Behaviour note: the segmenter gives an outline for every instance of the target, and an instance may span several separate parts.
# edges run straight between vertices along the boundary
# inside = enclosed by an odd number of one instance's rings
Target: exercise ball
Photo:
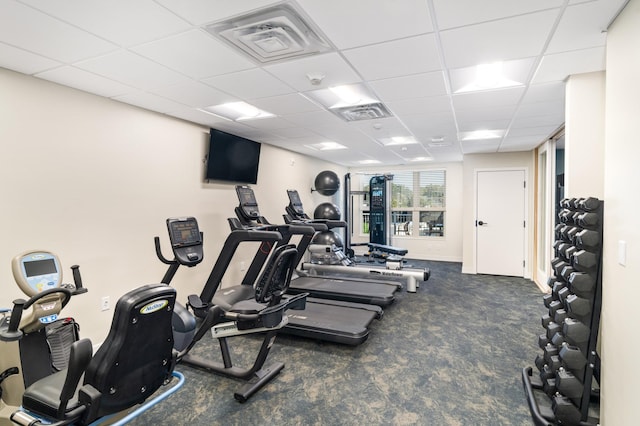
[[[323,195],[328,196],[334,195],[338,190],[340,186],[340,181],[336,173],[332,171],[327,170],[319,173],[316,177],[314,183],[316,191]]]
[[[323,245],[328,246],[334,245],[339,248],[343,248],[344,244],[341,237],[333,231],[327,230],[328,231],[323,231],[316,234],[312,239],[311,244]]]
[[[339,220],[340,220],[341,213],[338,207],[334,204],[329,202],[324,202],[326,203],[322,203],[315,208],[313,216],[314,216],[314,219]]]

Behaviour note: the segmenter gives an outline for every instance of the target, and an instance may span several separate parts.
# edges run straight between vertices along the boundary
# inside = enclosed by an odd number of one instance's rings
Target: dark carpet
[[[415,265],[430,267],[432,274],[430,280],[422,284],[415,294],[399,292],[395,303],[385,309],[384,318],[373,323],[368,341],[356,347],[346,346],[287,336],[278,336],[267,361],[283,361],[286,365],[282,373],[244,404],[234,401],[233,394],[242,382],[181,365],[176,368],[186,376],[185,386],[175,394],[135,420],[134,425],[387,425],[532,425],[521,382],[522,367],[531,366],[538,351],[536,336],[543,331],[539,322],[544,309],[540,291],[532,281],[520,278],[460,274],[460,263],[412,261]],[[256,337],[237,337],[230,340],[238,366],[251,365],[261,342]],[[194,349],[194,353],[220,360],[220,352],[216,342],[207,335]]]

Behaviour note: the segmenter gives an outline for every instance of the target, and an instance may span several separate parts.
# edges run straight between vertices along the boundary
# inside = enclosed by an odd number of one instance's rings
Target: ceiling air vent
[[[302,13],[293,3],[284,3],[255,11],[245,15],[237,16],[227,20],[206,25],[205,30],[226,42],[231,44],[261,63],[273,62],[296,57],[315,54],[332,50],[331,46],[320,33],[313,23],[308,19],[303,17]]]
[[[350,107],[334,108],[330,110],[346,121],[356,121],[377,119],[391,117],[392,115],[388,109],[381,103],[370,103],[372,104],[359,105]]]

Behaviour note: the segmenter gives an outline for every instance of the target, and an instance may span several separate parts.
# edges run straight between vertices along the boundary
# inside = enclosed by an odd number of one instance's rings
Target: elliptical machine
[[[61,318],[60,313],[70,300],[72,296],[85,293],[87,289],[83,287],[78,265],[71,266],[74,284],[63,284],[61,263],[56,255],[46,251],[31,251],[16,256],[12,261],[12,270],[15,281],[29,299],[16,299],[12,310],[5,309],[0,325],[0,425],[11,425],[9,418],[21,404],[25,388],[37,381],[67,367],[71,345],[78,339],[77,327],[72,318]]]
[[[277,231],[235,230],[228,237],[200,296],[190,294],[186,308],[176,302],[172,323],[174,338],[174,347],[178,352],[178,361],[225,376],[244,380],[245,384],[233,395],[236,400],[243,403],[273,378],[284,368],[284,364],[280,362],[264,366],[271,347],[279,330],[289,322],[285,311],[289,309],[305,309],[307,294],[286,295],[297,257],[297,251],[294,245],[284,245],[274,249],[261,275],[257,280],[250,297],[237,297],[231,304],[215,298],[215,294],[238,246],[244,241],[259,241],[270,247],[283,237]],[[167,218],[167,226],[174,256],[171,260],[165,258],[161,251],[159,238],[155,237],[156,254],[161,261],[169,266],[162,280],[163,284],[169,284],[180,266],[194,267],[203,260],[202,234],[199,230],[197,221],[194,217]],[[263,341],[253,366],[244,369],[233,366],[228,341],[229,337],[256,333],[264,333]],[[216,362],[192,355],[188,352],[209,330],[218,341],[222,355],[222,363]]]

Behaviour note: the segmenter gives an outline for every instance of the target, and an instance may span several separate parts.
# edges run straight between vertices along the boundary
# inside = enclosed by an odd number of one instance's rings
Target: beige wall
[[[233,185],[203,183],[203,160],[207,150],[208,128],[203,127],[19,74],[0,69],[0,142],[2,150],[0,157],[0,233],[2,240],[0,247],[0,306],[10,307],[13,299],[22,296],[11,275],[9,261],[17,254],[30,249],[51,250],[59,255],[63,263],[66,283],[71,281],[70,265],[79,264],[88,293],[73,299],[64,312],[75,317],[82,326],[82,335],[100,343],[108,330],[113,311],[100,312],[100,297],[110,296],[112,307],[120,295],[139,285],[161,281],[165,268],[155,257],[152,238],[158,234],[167,249],[165,219],[170,216],[191,215],[197,217],[205,238],[205,260],[199,267],[180,270],[174,281],[183,302],[189,294],[199,293],[229,231],[226,218],[233,215],[237,200]],[[275,222],[280,222],[287,201],[286,189],[299,189],[304,204],[316,205],[322,197],[309,192],[316,174],[327,168],[341,175],[347,171],[338,166],[263,144],[258,182],[254,187],[263,214]],[[230,269],[228,281],[240,276],[240,262],[235,262]],[[252,248],[241,252],[239,257],[252,254]]]
[[[640,229],[637,218],[640,205],[638,190],[640,179],[638,129],[640,114],[640,22],[640,0],[632,0],[609,30],[607,40],[606,109],[606,144],[604,150],[604,249],[602,329],[602,403],[601,412],[603,426],[613,426],[638,424],[640,366],[638,355],[640,351],[640,322],[638,315],[640,264]],[[625,240],[627,248],[626,266],[618,264],[618,243]]]
[[[472,154],[464,156],[463,167],[463,191],[464,207],[462,215],[463,255],[462,273],[475,273],[475,218],[475,176],[476,170],[519,168],[526,169],[527,177],[527,223],[527,258],[525,272],[525,276],[530,277],[532,272],[533,246],[533,196],[533,186],[535,172],[534,167],[534,152],[518,152],[487,154]]]
[[[605,108],[605,72],[596,72],[570,76],[566,86],[566,109],[565,142],[565,196],[572,197],[596,196],[600,198],[604,197],[604,174]]]

